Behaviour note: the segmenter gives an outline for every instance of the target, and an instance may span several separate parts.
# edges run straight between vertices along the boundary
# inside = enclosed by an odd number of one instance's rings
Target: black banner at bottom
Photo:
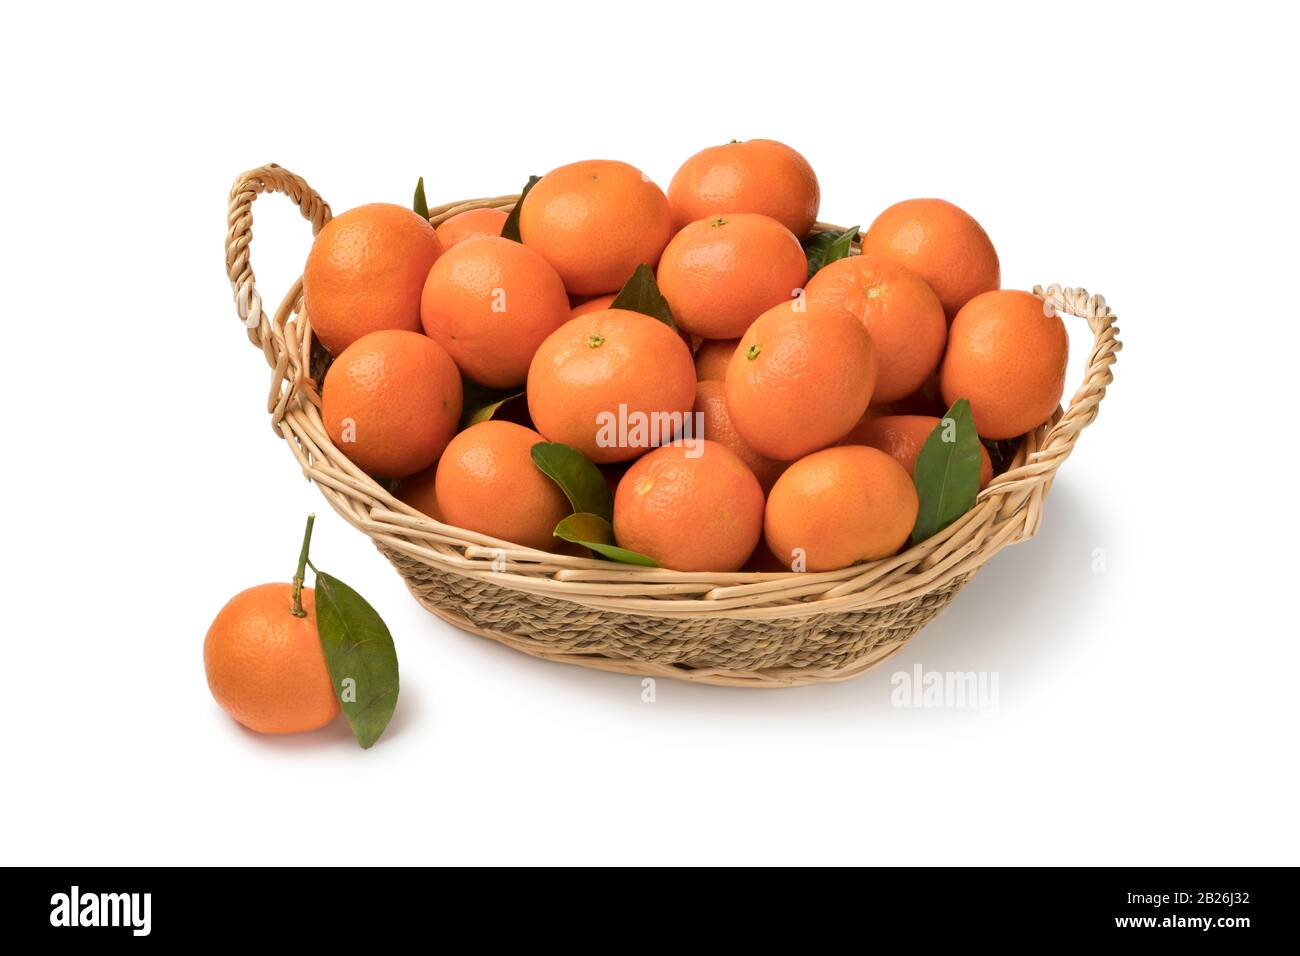
[[[900,869],[827,872],[818,877],[703,870],[694,873],[605,875],[594,881],[577,870],[562,877],[468,875],[431,878],[415,870],[340,867],[324,869],[92,868],[9,869],[1,905],[8,932],[93,943],[145,944],[147,940],[324,943],[371,938],[374,931],[426,933],[439,922],[485,927],[493,943],[512,931],[554,944],[559,926],[589,907],[604,911],[599,922],[576,926],[587,938],[617,913],[624,931],[655,933],[686,919],[699,924],[727,922],[727,937],[736,942],[736,922],[797,925],[812,916],[822,922],[833,912],[849,922],[887,925],[891,934],[918,932],[917,942],[1109,938],[1180,945],[1202,941],[1228,946],[1290,938],[1294,907],[1289,903],[1292,869],[1016,869]]]

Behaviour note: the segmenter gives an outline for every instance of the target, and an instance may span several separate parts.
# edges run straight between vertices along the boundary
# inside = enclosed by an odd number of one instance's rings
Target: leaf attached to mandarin
[[[492,419],[505,404],[524,395],[524,391],[517,388],[507,389],[493,389],[479,384],[470,379],[463,377],[463,393],[462,414],[458,430],[463,430],[475,424]]]
[[[813,233],[801,240],[808,262],[808,277],[810,278],[826,265],[850,255],[852,244],[858,233],[860,227],[854,226],[842,232],[831,230]]]
[[[419,177],[414,193],[413,204],[413,211],[425,219],[429,219],[429,212],[425,195],[423,177]]]
[[[970,510],[978,495],[982,460],[980,439],[976,432],[969,401],[963,398],[957,400],[931,432],[918,455],[913,476],[919,499],[918,515],[911,537],[911,543],[916,544],[939,532]]]
[[[609,522],[613,515],[613,498],[608,485],[599,469],[579,451],[571,446],[555,442],[540,442],[532,446],[531,455],[535,465],[561,488],[576,513],[591,513]]]
[[[643,263],[638,266],[611,304],[611,308],[628,310],[638,312],[659,320],[672,328],[676,328],[674,319],[667,301],[660,291],[653,272],[648,265]]]
[[[519,219],[524,201],[531,190],[542,177],[530,176],[519,197],[502,227],[501,236],[516,242],[522,242],[519,224]]]
[[[647,567],[657,567],[656,562],[647,556],[617,546],[614,542],[612,527],[608,521],[600,515],[580,512],[566,517],[556,527],[554,535],[564,540],[581,545],[605,557],[619,562]]]
[[[398,660],[390,632],[376,611],[360,594],[333,576],[317,571],[315,579],[315,604],[318,629],[328,671],[343,712],[361,748],[369,748],[377,741],[389,722],[396,706],[399,690]]]

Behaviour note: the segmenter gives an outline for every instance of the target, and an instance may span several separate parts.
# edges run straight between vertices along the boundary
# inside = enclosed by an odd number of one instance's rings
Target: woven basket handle
[[[327,203],[301,178],[274,163],[241,174],[235,181],[230,192],[226,249],[226,265],[239,317],[245,326],[251,341],[265,350],[270,346],[271,329],[264,312],[261,297],[256,288],[250,256],[252,236],[252,206],[258,195],[269,192],[287,194],[298,206],[304,218],[311,222],[313,236],[330,220],[332,213]]]
[[[1024,464],[999,476],[981,493],[981,497],[997,495],[1003,498],[1001,513],[1005,515],[1020,509],[1028,500],[1039,501],[1049,485],[1057,469],[1070,453],[1079,435],[1097,416],[1100,404],[1113,380],[1111,368],[1121,347],[1116,318],[1101,295],[1090,295],[1085,289],[1065,288],[1055,284],[1045,287],[1037,286],[1032,290],[1059,313],[1086,319],[1094,335],[1094,344],[1088,360],[1082,384],[1071,398],[1063,413],[1048,430]],[[1030,528],[1037,524],[1031,520]]]

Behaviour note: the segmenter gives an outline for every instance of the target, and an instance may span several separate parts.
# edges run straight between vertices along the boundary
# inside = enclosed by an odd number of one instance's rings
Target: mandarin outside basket
[[[734,686],[776,687],[852,678],[888,657],[941,611],[984,562],[1006,546],[1034,536],[1054,474],[1099,410],[1120,345],[1115,317],[1100,295],[1054,285],[1033,290],[1061,313],[1085,319],[1095,336],[1083,383],[1067,406],[1024,438],[1008,469],[990,482],[969,512],[937,535],[895,556],[828,573],[685,573],[540,552],[434,521],[401,502],[350,462],[330,441],[323,427],[317,381],[321,351],[314,348],[299,277],[272,316],[264,312],[250,260],[253,201],[264,192],[281,192],[292,198],[316,234],[331,217],[330,208],[303,179],[274,164],[239,175],[230,193],[226,261],[239,317],[272,369],[268,406],[273,426],[335,510],[375,542],[422,605],[450,623],[537,657],[616,672]],[[462,210],[488,206],[510,211],[518,197],[509,195],[443,205],[429,212],[434,225]]]

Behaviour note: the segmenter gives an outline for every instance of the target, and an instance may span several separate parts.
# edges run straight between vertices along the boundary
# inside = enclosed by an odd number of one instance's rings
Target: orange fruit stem
[[[312,513],[307,516],[305,531],[302,543],[296,571],[292,581],[293,586],[292,591],[292,612],[294,616],[301,618],[307,616],[302,603],[301,595],[305,577],[305,572],[308,561],[309,549],[314,523],[315,515]]]

